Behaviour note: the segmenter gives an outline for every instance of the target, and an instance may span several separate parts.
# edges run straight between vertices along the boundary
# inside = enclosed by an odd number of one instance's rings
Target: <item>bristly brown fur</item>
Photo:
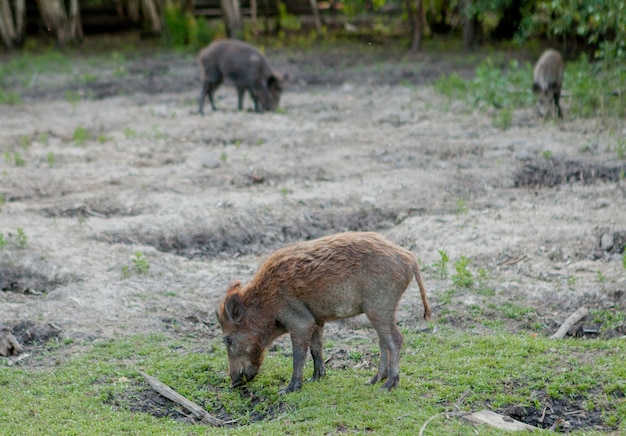
[[[324,323],[365,313],[376,329],[383,347],[379,371],[371,382],[388,379],[385,387],[390,389],[397,385],[399,353],[402,338],[395,324],[395,311],[402,295],[414,276],[417,282],[424,307],[424,319],[430,320],[431,314],[420,270],[413,253],[388,241],[378,234],[371,232],[348,232],[290,245],[273,253],[261,266],[249,284],[243,287],[237,282],[232,282],[218,311],[218,318],[228,341],[237,340],[229,349],[229,366],[233,383],[239,386],[243,374],[250,380],[255,376],[263,356],[257,350],[263,350],[277,337],[286,332],[291,333],[294,350],[294,375],[286,393],[301,386],[301,371],[309,344],[314,360],[314,378],[321,378],[325,372],[323,363],[321,337]],[[255,356],[250,355],[254,348]]]

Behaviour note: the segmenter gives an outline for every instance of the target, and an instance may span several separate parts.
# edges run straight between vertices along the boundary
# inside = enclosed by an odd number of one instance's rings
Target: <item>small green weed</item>
[[[27,245],[27,236],[23,228],[19,227],[17,229],[16,244],[18,248],[25,249]]]
[[[65,96],[66,101],[69,102],[74,108],[80,102],[81,98],[80,94],[76,91],[66,90],[64,94]]]
[[[541,157],[546,160],[549,160],[553,155],[553,154],[550,150],[546,150],[541,153]]]
[[[226,152],[222,152],[220,156],[220,160],[222,163],[226,163],[228,158],[227,154]]]
[[[512,107],[507,107],[498,111],[496,116],[493,121],[493,126],[502,130],[506,130],[510,128],[512,124],[514,111]]]
[[[625,159],[626,157],[626,140],[625,138],[621,138],[617,141],[616,146],[616,152],[619,159]]]
[[[286,187],[282,187],[280,191],[281,196],[284,198],[288,197],[287,196],[291,191]]]
[[[49,137],[48,133],[44,132],[41,132],[37,137],[37,141],[44,145],[48,145],[49,141]]]
[[[578,280],[578,278],[577,277],[572,275],[567,278],[567,283],[570,290],[575,290],[575,286]]]
[[[18,152],[14,152],[13,155],[14,165],[17,167],[22,167],[26,165],[26,161]]]
[[[25,149],[29,148],[30,147],[32,142],[30,137],[26,135],[22,135],[19,140],[20,144],[21,147]]]
[[[4,194],[1,194],[0,192],[0,211],[2,207],[5,203],[5,201]]]
[[[459,197],[456,201],[456,210],[455,214],[458,216],[466,214],[469,212],[469,208],[466,201],[463,198]]]
[[[77,144],[75,145],[84,146],[92,137],[91,133],[84,127],[80,126],[75,129],[72,138],[72,140]]]
[[[522,319],[525,315],[535,312],[532,308],[525,307],[512,303],[505,303],[497,307],[502,313],[505,317],[517,320]]]
[[[133,129],[129,127],[126,127],[124,130],[124,134],[126,138],[127,139],[131,139],[137,137],[137,132]]]
[[[600,283],[604,283],[606,282],[606,278],[602,271],[598,270],[596,272],[595,278],[596,282]]]
[[[445,249],[438,249],[438,252],[441,258],[437,262],[432,265],[433,270],[436,272],[439,279],[444,280],[448,278],[448,267],[449,257]]]
[[[13,105],[17,105],[22,103],[22,100],[19,94],[18,95],[15,91],[11,91],[7,92],[2,89],[0,89],[0,104]]]
[[[53,167],[55,163],[55,156],[53,152],[49,152],[47,155],[47,162],[49,166],[49,167]]]
[[[123,266],[122,271],[124,277],[126,278],[130,276],[134,272],[143,275],[147,274],[147,273],[151,267],[148,261],[144,255],[141,251],[135,251],[134,256],[131,260],[131,266],[127,265]]]
[[[456,273],[452,275],[451,279],[453,284],[459,289],[471,289],[474,285],[474,279],[473,275],[467,266],[471,261],[470,259],[462,255],[458,261],[454,263]]]
[[[1,231],[0,233],[0,249],[4,248],[7,244],[8,243],[4,236],[4,235]]]
[[[103,134],[99,134],[101,135],[98,135],[97,140],[100,144],[102,144],[109,141],[110,139],[111,138]]]

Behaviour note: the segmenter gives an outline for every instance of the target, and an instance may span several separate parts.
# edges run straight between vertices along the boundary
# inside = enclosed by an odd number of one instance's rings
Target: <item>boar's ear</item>
[[[229,285],[227,291],[228,294],[235,293],[233,292],[238,292],[241,286],[241,285],[240,281],[231,281]]]
[[[539,93],[541,90],[540,86],[536,81],[533,85],[532,90],[533,93]]]
[[[224,309],[229,321],[235,324],[239,324],[243,318],[244,312],[244,307],[239,294],[235,293],[227,297],[224,305]]]

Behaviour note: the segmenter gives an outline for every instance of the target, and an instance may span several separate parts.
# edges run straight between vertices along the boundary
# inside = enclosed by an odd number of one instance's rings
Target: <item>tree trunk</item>
[[[130,20],[135,23],[139,23],[140,21],[140,0],[129,0],[127,4],[127,13]]]
[[[425,0],[406,0],[405,4],[407,9],[407,13],[411,36],[411,51],[419,51],[421,48],[421,44],[426,24],[425,11],[423,2]]]
[[[221,4],[224,15],[225,22],[227,34],[228,38],[240,38],[242,34],[243,27],[242,23],[240,3],[239,0],[221,0]]]
[[[71,0],[70,3],[70,17],[69,15],[70,36],[72,40],[80,42],[84,37],[80,12],[78,0]]]
[[[162,24],[161,19],[159,15],[157,7],[154,0],[142,0],[142,9],[145,25],[146,23],[147,27],[152,34],[157,35],[162,32]]]
[[[57,41],[59,45],[64,46],[71,40],[71,37],[68,18],[63,2],[60,0],[38,0],[38,4],[41,16],[45,26],[51,31],[56,32]]]
[[[318,7],[317,0],[309,0],[310,5],[313,15],[314,23],[316,31],[317,36],[318,40],[322,38],[322,30]]]
[[[258,19],[257,8],[258,10],[257,0],[251,0],[250,4],[251,10],[251,17],[253,28],[253,36],[256,37],[258,36]]]
[[[14,10],[12,10],[10,5],[9,0],[0,0],[0,37],[6,48],[10,49],[21,44],[24,40],[25,26],[25,19],[26,9],[24,0],[14,0]]]
[[[264,0],[264,16],[265,30],[265,34],[269,36],[270,34],[270,24],[269,20],[270,14],[270,7],[269,0]]]
[[[475,45],[476,41],[476,35],[477,19],[476,14],[473,7],[473,0],[464,0],[463,7],[464,7],[463,14],[463,43],[465,48],[469,50],[473,49]]]

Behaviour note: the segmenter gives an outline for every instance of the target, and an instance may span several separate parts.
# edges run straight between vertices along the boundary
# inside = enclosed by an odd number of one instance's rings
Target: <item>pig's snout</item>
[[[247,367],[243,365],[235,371],[231,371],[231,387],[236,388],[241,386],[247,383],[252,381],[256,376],[259,368]]]

